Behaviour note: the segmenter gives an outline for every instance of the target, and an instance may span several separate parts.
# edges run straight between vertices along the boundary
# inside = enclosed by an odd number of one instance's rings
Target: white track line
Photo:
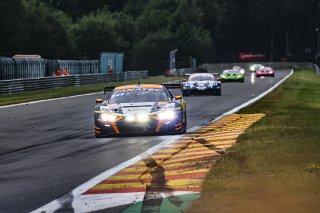
[[[97,93],[92,93],[77,95],[65,97],[57,98],[48,99],[36,101],[26,102],[25,103],[13,104],[4,106],[0,106],[0,109],[5,108],[7,108],[19,106],[27,105],[39,103],[52,101],[59,100],[67,99],[72,98],[86,96],[99,94],[104,92],[95,92]]]
[[[61,207],[61,203],[73,197],[73,201],[72,204],[75,209],[81,209],[81,205],[87,205],[80,202],[82,201],[81,195],[89,189],[111,176],[117,172],[141,160],[147,156],[151,155],[160,149],[173,143],[177,141],[183,135],[176,135],[178,136],[173,136],[169,138],[157,145],[149,149],[143,153],[127,161],[100,174],[94,178],[90,180],[79,186],[75,189],[69,193],[31,212],[34,213],[46,213],[53,212]],[[271,92],[286,80],[293,74],[293,70],[291,70],[290,74],[276,84],[265,92],[261,94],[255,98],[245,103],[240,105],[211,121],[207,122],[208,123],[218,120],[227,115],[232,114],[249,105],[255,102]],[[202,127],[205,124],[201,124],[203,125],[196,126],[188,130],[188,132],[192,132]],[[91,207],[89,211],[95,211],[99,210],[101,206],[97,204],[96,208]],[[94,195],[92,202],[96,202]],[[87,201],[85,202],[89,202],[88,196],[86,195]]]

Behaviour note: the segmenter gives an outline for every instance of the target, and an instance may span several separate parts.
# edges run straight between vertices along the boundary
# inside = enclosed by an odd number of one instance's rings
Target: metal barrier
[[[65,69],[66,68],[71,75],[80,74],[94,74],[99,73],[99,61],[97,60],[57,60],[61,69]]]
[[[8,80],[0,81],[0,94],[8,94],[18,92],[33,90],[53,88],[57,88],[69,86],[76,86],[86,84],[91,84],[107,82],[116,82],[128,80],[143,79],[148,77],[148,71],[128,71],[123,73],[103,74],[91,74],[73,75],[58,77],[59,76],[50,77],[46,77],[30,79],[24,79]]]
[[[306,68],[314,70],[317,74],[318,75],[320,75],[320,70],[318,66],[316,64],[307,62],[302,63],[296,62],[262,62],[260,63],[264,66],[272,67],[276,69],[285,69],[290,68],[288,69]],[[200,66],[200,68],[204,68],[208,70],[209,72],[213,73],[217,73],[221,72],[226,69],[230,69],[234,66],[239,66],[245,69],[249,70],[250,66],[255,63],[253,62],[249,63],[233,63],[213,64],[204,64]],[[188,69],[176,69],[170,70],[170,76],[183,76],[184,74],[188,74],[196,72],[197,69],[190,69],[186,68]]]

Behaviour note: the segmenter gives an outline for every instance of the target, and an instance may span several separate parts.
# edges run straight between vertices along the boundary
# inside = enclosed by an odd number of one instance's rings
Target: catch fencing
[[[97,60],[80,60],[82,61],[74,60],[57,60],[59,65],[59,68],[63,69],[67,69],[69,74],[73,75],[76,74],[94,74],[99,73],[99,61]]]
[[[51,76],[56,73],[59,68],[63,69],[67,69],[69,74],[75,75],[76,74],[94,74],[99,73],[99,60],[49,60],[45,59],[25,58],[0,58],[0,80],[26,79],[38,78]]]
[[[87,84],[91,84],[107,82],[115,82],[131,80],[140,79],[144,79],[148,77],[148,71],[127,71],[127,72],[108,74],[91,74],[73,75],[65,76],[57,77],[59,76],[51,77],[46,77],[30,79],[21,79],[0,81],[0,94],[8,94],[25,91],[41,89],[57,88],[69,86],[75,86]]]
[[[0,58],[0,80],[18,79],[21,78],[34,78],[45,77],[45,60],[43,59],[39,59],[17,58]]]

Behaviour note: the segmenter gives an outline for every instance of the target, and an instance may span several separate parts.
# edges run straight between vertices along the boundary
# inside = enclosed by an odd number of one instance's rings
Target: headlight
[[[145,122],[149,120],[149,116],[146,114],[138,114],[137,117],[137,121],[141,122]]]
[[[244,74],[246,72],[242,69],[241,68],[240,73]]]
[[[102,113],[104,114],[101,114],[100,118],[102,121],[113,122],[116,120],[117,116],[110,114]]]
[[[126,118],[126,121],[132,122],[135,121],[135,116],[133,115],[128,115],[130,116],[126,116],[125,120]]]
[[[251,71],[254,71],[255,69],[254,65],[253,67],[252,65],[250,68]]]
[[[237,78],[241,78],[243,76],[241,75],[237,75]]]
[[[225,75],[221,75],[221,78],[226,78],[226,76]]]
[[[159,120],[173,120],[175,117],[175,112],[172,110],[167,110],[169,111],[164,111],[160,112],[157,116],[158,116]]]

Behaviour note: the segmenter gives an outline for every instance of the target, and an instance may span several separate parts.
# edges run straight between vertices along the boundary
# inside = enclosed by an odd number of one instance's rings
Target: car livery
[[[220,74],[220,78],[221,82],[228,82],[232,81],[241,82],[243,83],[245,78],[244,71],[240,69],[241,70],[225,70]]]
[[[265,76],[269,76],[274,77],[275,75],[275,71],[270,67],[261,67],[260,69],[256,70],[256,77]]]
[[[216,80],[213,74],[211,73],[195,73],[191,74],[188,80],[184,82],[182,82],[181,86],[182,94],[185,96],[189,96],[193,94],[205,94],[221,96],[221,82]]]
[[[95,130],[95,137],[103,137],[111,135],[129,134],[158,133],[182,133],[186,132],[187,125],[186,108],[186,102],[179,96],[174,97],[164,85],[152,84],[140,84],[136,85],[128,85],[115,87],[107,100],[97,99],[94,112]],[[112,88],[105,88],[107,91]],[[178,88],[180,88],[180,84],[177,84]]]

